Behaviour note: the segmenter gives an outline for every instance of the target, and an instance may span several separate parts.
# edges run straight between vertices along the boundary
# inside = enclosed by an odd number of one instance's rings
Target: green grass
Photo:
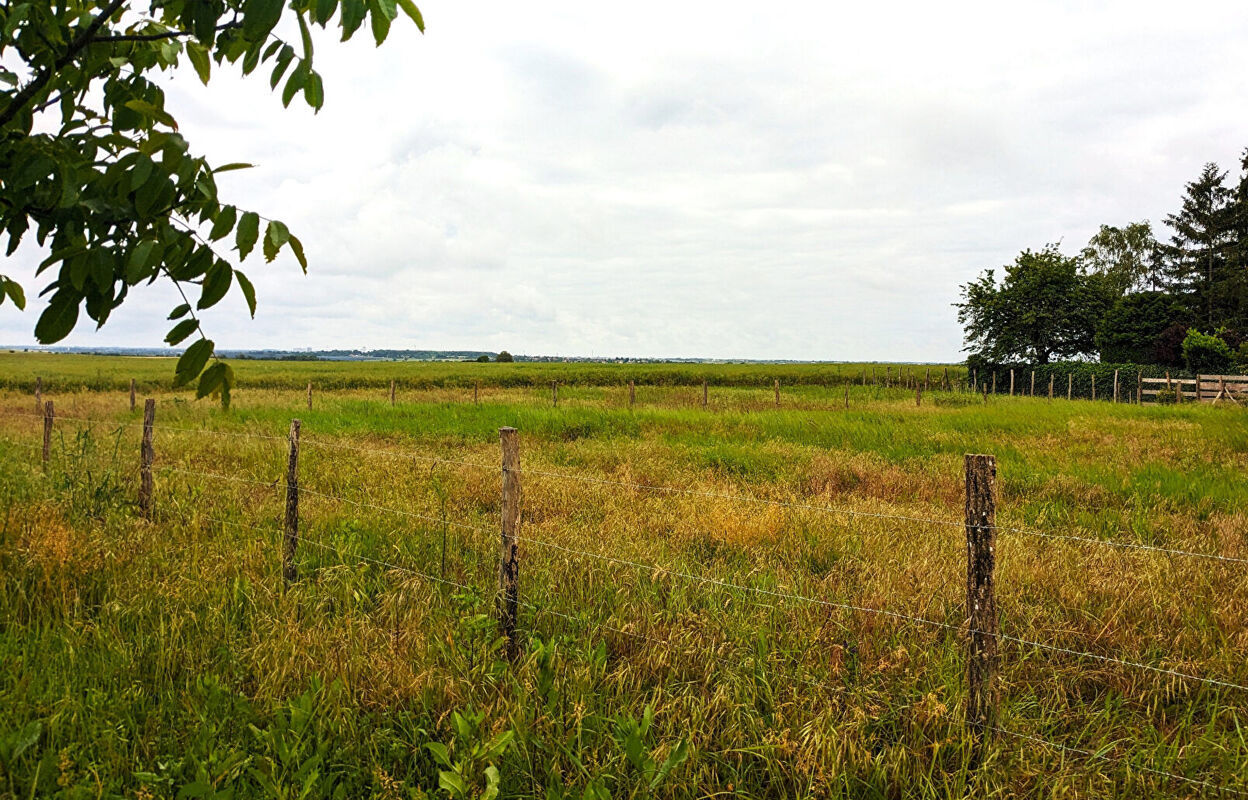
[[[568,386],[553,409],[547,388],[536,386],[490,386],[477,405],[453,385],[406,390],[396,408],[370,389],[317,392],[311,411],[297,382],[271,389],[243,386],[230,413],[166,390],[158,393],[155,519],[136,515],[138,431],[121,392],[47,390],[59,413],[49,469],[38,464],[39,427],[28,392],[0,393],[0,797],[437,797],[486,796],[495,777],[504,797],[1219,797],[1218,792],[1143,771],[1149,767],[1248,792],[1248,747],[1242,734],[1245,693],[1004,642],[999,723],[1008,730],[1107,755],[1101,761],[1000,734],[977,770],[960,717],[964,648],[957,632],[683,578],[677,574],[961,625],[963,614],[962,454],[997,454],[1001,526],[1248,557],[1248,436],[1240,408],[1152,407],[930,393],[917,408],[912,391],[853,386],[847,412],[842,387],[786,387],[778,410],[769,385],[716,387],[705,410],[698,387],[645,385],[631,410],[619,382]],[[1003,530],[998,541],[998,602],[1006,634],[1248,685],[1244,566],[1062,541]],[[523,656],[515,665],[499,661],[493,614],[500,484],[497,427],[521,430],[524,495],[521,554]],[[303,419],[300,580],[283,587],[278,550],[287,431],[291,417]],[[78,379],[45,369],[45,386],[62,387]],[[662,493],[642,486],[682,487],[701,494]],[[644,569],[567,550],[656,566]],[[744,495],[789,505],[718,498]],[[923,524],[864,513],[937,520]]]

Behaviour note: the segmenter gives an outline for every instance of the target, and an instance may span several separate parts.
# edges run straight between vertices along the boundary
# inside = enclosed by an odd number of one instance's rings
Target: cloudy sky
[[[223,347],[383,347],[508,350],[516,353],[814,359],[945,360],[959,358],[958,285],[1032,247],[1059,240],[1074,253],[1101,224],[1163,218],[1176,208],[1182,187],[1210,159],[1235,172],[1248,141],[1248,13],[1240,3],[1049,3],[532,3],[425,0],[426,35],[400,17],[388,42],[374,49],[365,29],[348,45],[318,35],[316,62],[325,79],[326,107],[316,116],[299,101],[283,111],[264,74],[242,81],[222,69],[205,89],[189,72],[170,79],[168,105],[195,149],[219,163],[248,160],[259,168],[221,176],[223,198],[287,222],[305,244],[311,267],[306,278],[286,255],[271,265],[249,258],[260,306],[253,322],[237,293],[204,316],[208,333]],[[174,299],[165,288],[135,293],[100,332],[83,323],[65,344],[158,346]],[[0,306],[0,343],[29,344],[39,302],[24,314]],[[40,254],[25,248],[3,269],[38,289],[30,273]]]

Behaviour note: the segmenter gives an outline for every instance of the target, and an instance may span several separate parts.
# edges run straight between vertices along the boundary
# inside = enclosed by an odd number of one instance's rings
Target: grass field
[[[1248,419],[1242,409],[1204,406],[1152,407],[928,392],[918,408],[911,390],[850,386],[829,379],[856,366],[683,366],[697,378],[644,382],[623,366],[275,364],[272,387],[242,369],[231,412],[167,391],[157,392],[155,516],[144,522],[136,511],[140,417],[120,390],[138,370],[129,359],[0,355],[0,454],[4,513],[0,557],[0,797],[705,797],[1227,797],[1248,792],[1248,746],[1244,732],[1248,677]],[[999,728],[977,770],[962,718],[965,561],[962,455],[995,453],[999,478],[997,597],[1003,634],[1073,653],[1002,640]],[[523,493],[520,590],[524,654],[513,666],[500,659],[494,615],[500,500],[498,427],[520,429]],[[299,580],[284,588],[279,554],[289,420],[302,419]],[[58,414],[49,466],[40,466],[41,425],[25,383],[39,373]],[[328,365],[346,388],[316,392],[310,411],[300,384]],[[1223,561],[1037,535],[1061,535],[1218,555]],[[476,368],[508,370],[470,402]],[[381,390],[401,369],[407,382],[393,409]],[[565,385],[554,409],[546,384],[554,368]],[[639,380],[636,408],[627,407],[627,380]],[[774,407],[771,379],[784,381],[781,408]],[[701,408],[701,378],[716,387]]]

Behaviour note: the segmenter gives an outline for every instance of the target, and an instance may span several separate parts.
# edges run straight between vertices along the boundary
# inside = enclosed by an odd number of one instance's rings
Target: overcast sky
[[[1248,13],[1242,3],[1032,3],[750,3],[532,3],[425,0],[426,35],[401,17],[385,45],[374,49],[366,26],[351,44],[317,36],[316,66],[325,78],[326,106],[317,116],[298,100],[286,111],[268,88],[267,69],[245,81],[222,69],[205,88],[188,72],[170,79],[168,105],[195,150],[216,162],[252,161],[258,168],[220,176],[222,198],[287,222],[304,243],[311,266],[306,278],[287,255],[270,265],[255,254],[244,264],[260,295],[254,322],[237,292],[205,316],[206,331],[223,347],[507,349],[515,353],[811,359],[949,360],[959,358],[958,285],[1032,247],[1059,240],[1074,253],[1101,224],[1161,219],[1176,209],[1183,185],[1210,159],[1235,173],[1248,135]],[[86,318],[65,344],[159,346],[174,299],[167,287],[137,291],[98,333]],[[41,301],[22,313],[0,306],[0,343],[28,344]],[[42,256],[26,247],[3,268],[38,293],[30,269]]]

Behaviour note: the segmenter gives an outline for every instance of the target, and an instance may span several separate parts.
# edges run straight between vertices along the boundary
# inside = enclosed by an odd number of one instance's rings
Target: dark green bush
[[[1232,351],[1228,343],[1216,335],[1206,334],[1191,328],[1183,341],[1182,348],[1184,359],[1189,371],[1195,373],[1223,373],[1230,369],[1233,362]]]

